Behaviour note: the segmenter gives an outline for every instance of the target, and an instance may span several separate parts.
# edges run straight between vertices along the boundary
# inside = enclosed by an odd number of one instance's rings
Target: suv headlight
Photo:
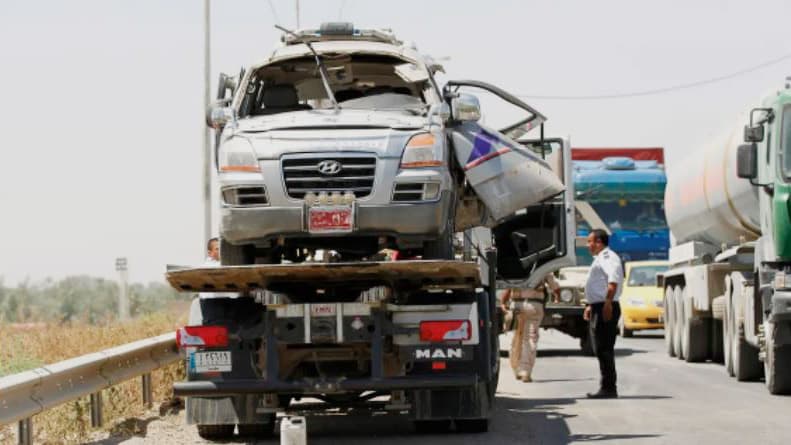
[[[251,144],[247,140],[240,138],[233,138],[226,141],[222,144],[218,153],[219,172],[261,172],[256,154]]]
[[[565,303],[569,303],[573,302],[574,298],[574,293],[572,289],[562,289],[560,292],[560,297],[561,301]]]
[[[401,162],[401,168],[437,167],[443,165],[443,153],[442,138],[432,133],[419,133],[412,136],[405,147]]]

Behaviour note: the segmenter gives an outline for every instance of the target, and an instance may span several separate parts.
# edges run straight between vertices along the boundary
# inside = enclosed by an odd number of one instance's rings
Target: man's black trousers
[[[598,359],[600,368],[601,376],[600,389],[607,391],[615,391],[617,378],[615,364],[614,347],[617,334],[618,324],[621,313],[619,302],[612,302],[612,316],[609,321],[604,321],[603,312],[604,303],[597,303],[591,304],[592,310],[591,309],[590,329],[592,330],[594,341],[594,351]]]

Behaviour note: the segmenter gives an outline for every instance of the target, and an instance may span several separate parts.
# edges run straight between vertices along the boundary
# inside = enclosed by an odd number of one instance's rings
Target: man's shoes
[[[516,379],[525,382],[531,382],[532,380],[527,372],[523,371],[517,372]]]
[[[595,393],[587,393],[587,398],[592,399],[614,399],[618,398],[617,390],[607,390],[601,389]]]

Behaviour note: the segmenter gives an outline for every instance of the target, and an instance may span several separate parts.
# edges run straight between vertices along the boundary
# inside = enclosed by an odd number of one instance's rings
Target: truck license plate
[[[311,312],[311,316],[315,317],[330,316],[336,316],[336,305],[333,303],[330,304],[311,304],[310,306]]]
[[[229,372],[232,370],[231,357],[231,351],[208,351],[206,352],[195,352],[191,354],[189,363],[191,371],[200,373],[211,372]]]
[[[309,207],[308,224],[308,229],[310,233],[347,233],[353,231],[353,210],[351,206],[319,206],[319,207]]]

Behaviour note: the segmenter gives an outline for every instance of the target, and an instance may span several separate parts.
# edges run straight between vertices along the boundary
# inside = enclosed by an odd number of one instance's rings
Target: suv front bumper
[[[432,202],[396,203],[380,205],[360,203],[356,204],[353,235],[388,236],[411,238],[413,242],[435,239],[444,231],[450,216],[451,202],[451,192],[443,191],[438,200]],[[275,207],[242,208],[224,207],[221,211],[221,221],[223,238],[232,244],[242,244],[267,241],[282,236],[286,238],[312,236],[319,237],[346,236],[350,234],[310,234],[307,229],[306,210],[304,206]]]

